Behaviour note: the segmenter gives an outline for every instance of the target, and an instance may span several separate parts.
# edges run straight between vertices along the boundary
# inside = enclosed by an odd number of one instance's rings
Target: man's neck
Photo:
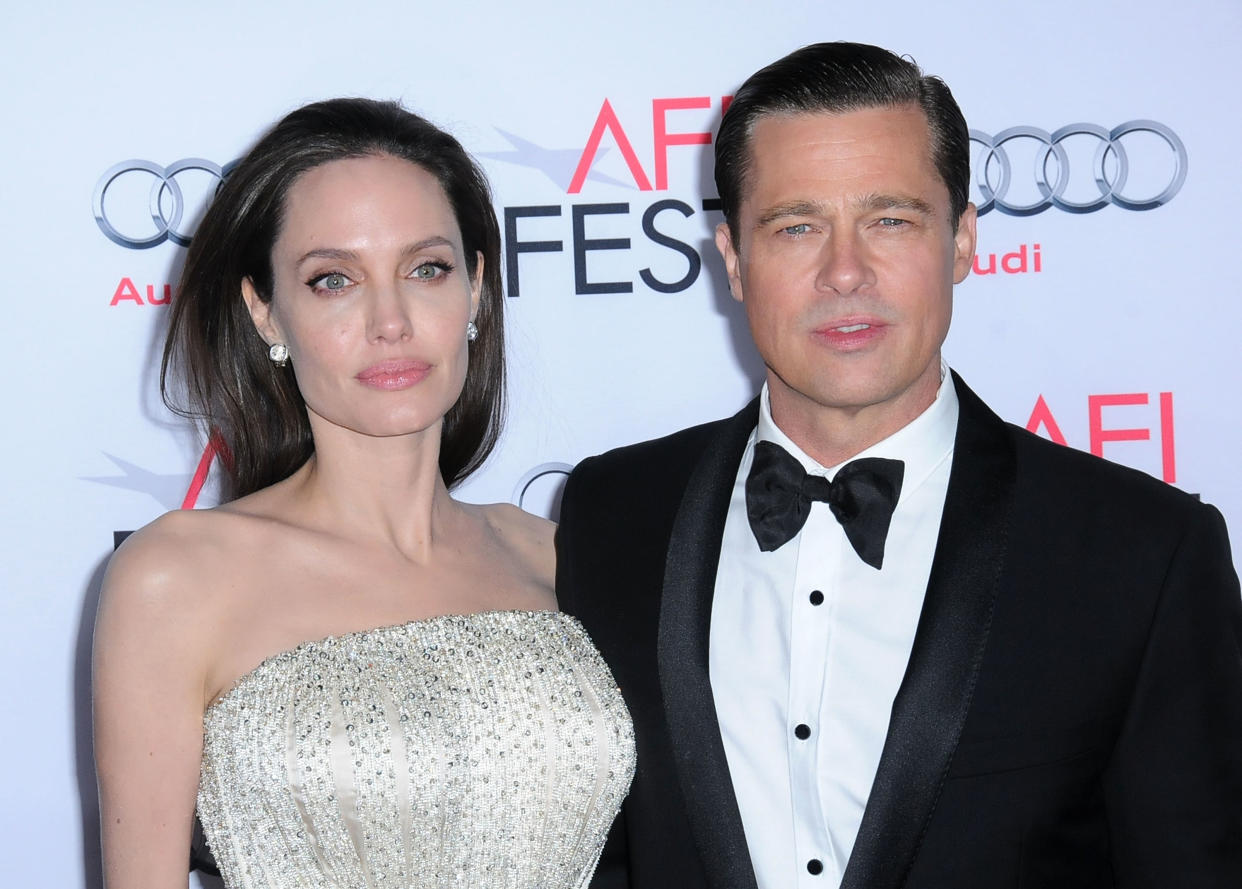
[[[919,417],[935,400],[939,389],[939,380],[934,376],[928,383],[912,388],[898,398],[875,404],[860,406],[838,407],[819,404],[769,378],[768,391],[772,420],[781,431],[808,456],[824,467],[838,466],[899,431]]]

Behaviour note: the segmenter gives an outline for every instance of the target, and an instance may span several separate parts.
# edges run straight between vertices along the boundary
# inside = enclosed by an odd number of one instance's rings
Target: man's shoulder
[[[964,421],[975,434],[967,435],[975,442],[995,443],[997,430],[1001,430],[1016,461],[1019,495],[1066,509],[1065,515],[1094,513],[1115,516],[1127,510],[1153,517],[1187,516],[1205,509],[1197,496],[1186,493],[1146,473],[1041,437],[1020,426],[1002,420],[955,374]]]
[[[586,459],[582,462],[597,467],[622,467],[629,468],[695,458],[707,446],[708,442],[722,431],[729,420],[725,418],[681,429],[657,438],[621,446]]]
[[[1165,515],[1185,515],[1203,508],[1198,498],[1144,472],[1068,446],[1052,442],[1013,424],[1005,424],[1014,447],[1020,481],[1048,495],[1057,496],[1081,505],[1099,504],[1120,510],[1134,510]]]
[[[737,424],[745,425],[745,410],[738,415],[685,428],[658,438],[618,447],[598,455],[584,458],[570,475],[573,486],[590,488],[594,491],[614,489],[633,493],[640,489],[665,488],[670,485],[681,488],[708,448],[712,447]]]

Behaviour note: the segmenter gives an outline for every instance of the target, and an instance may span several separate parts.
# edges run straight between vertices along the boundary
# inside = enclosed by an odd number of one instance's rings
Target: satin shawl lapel
[[[840,889],[896,889],[904,884],[930,819],[964,725],[988,637],[998,582],[1007,553],[1016,468],[1011,441],[1003,423],[953,374],[960,407],[952,468],[933,566],[907,669],[894,701],[889,728],[876,776]]]
[[[729,420],[708,444],[687,485],[673,525],[665,567],[658,636],[658,667],[671,743],[694,837],[711,886],[721,889],[743,889],[757,886],[721,738],[709,677],[708,653],[711,607],[724,526],[733,486],[746,443],[757,423],[758,399]]]

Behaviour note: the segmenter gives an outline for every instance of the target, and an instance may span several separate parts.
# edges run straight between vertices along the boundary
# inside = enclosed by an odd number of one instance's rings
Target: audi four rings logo
[[[188,246],[193,233],[184,229],[187,213],[185,192],[176,177],[186,171],[198,171],[211,175],[219,184],[236,162],[221,166],[202,158],[184,158],[166,167],[144,160],[123,161],[106,170],[96,185],[93,196],[93,210],[96,221],[102,232],[116,244],[133,249],[147,249],[169,240],[181,246]],[[116,181],[129,173],[150,177],[145,209],[132,206],[118,208],[115,201],[109,214],[109,191]],[[153,228],[138,227],[133,220],[148,216]],[[124,232],[119,229],[119,219],[125,219],[131,228]]]
[[[1020,126],[1007,129],[993,136],[971,129],[970,140],[984,148],[975,165],[975,182],[981,198],[975,201],[980,215],[995,209],[1012,216],[1032,216],[1053,207],[1075,214],[1091,213],[1111,204],[1131,211],[1151,210],[1168,202],[1181,189],[1187,175],[1188,158],[1184,144],[1170,128],[1153,120],[1133,120],[1110,129],[1087,123],[1070,124],[1050,133],[1036,127]],[[1173,159],[1167,170],[1161,170],[1161,151],[1145,151],[1142,155],[1145,168],[1137,175],[1124,139],[1128,136],[1137,141],[1143,138],[1131,134],[1148,134],[1167,145]],[[1021,140],[1034,141],[1034,156],[1030,171],[1034,181],[1026,186],[1027,200],[1010,195],[1012,187],[1027,173],[1017,168],[1008,150],[1018,147]],[[1073,139],[1075,146],[1086,140],[1095,144],[1089,166],[1076,156],[1072,164],[1065,144]],[[1087,169],[1075,176],[1080,164],[1088,166],[1092,185],[1084,185]],[[1072,197],[1068,194],[1072,180],[1077,184]]]

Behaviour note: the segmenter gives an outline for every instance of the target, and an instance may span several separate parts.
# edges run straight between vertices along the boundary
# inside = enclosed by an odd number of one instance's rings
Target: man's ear
[[[276,323],[271,311],[272,305],[270,300],[266,302],[260,298],[251,280],[247,277],[243,279],[241,287],[242,297],[246,304],[253,323],[258,333],[266,343],[271,344],[285,341]]]
[[[968,203],[958,222],[957,230],[954,234],[955,251],[954,264],[954,284],[961,283],[971,270],[976,248],[976,231],[977,213],[976,206],[972,203]]]
[[[717,225],[715,232],[715,242],[725,264],[731,294],[736,301],[744,302],[744,295],[740,275],[740,261],[737,249],[733,242],[732,234],[728,224],[723,222]]]

